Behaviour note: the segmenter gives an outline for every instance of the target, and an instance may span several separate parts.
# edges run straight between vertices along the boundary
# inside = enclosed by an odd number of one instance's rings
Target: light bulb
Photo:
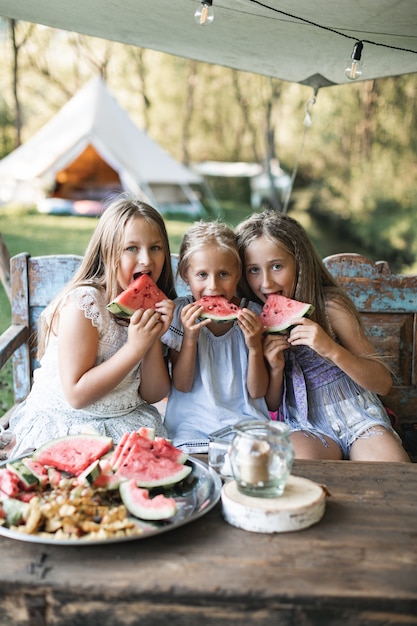
[[[350,60],[349,58],[345,71],[346,77],[350,80],[356,80],[361,77],[362,73],[362,65],[361,56],[363,47],[363,43],[360,41],[355,44]]]
[[[195,21],[200,25],[208,25],[212,23],[214,19],[214,14],[212,4],[212,0],[202,0],[200,5],[197,9],[194,15]]]

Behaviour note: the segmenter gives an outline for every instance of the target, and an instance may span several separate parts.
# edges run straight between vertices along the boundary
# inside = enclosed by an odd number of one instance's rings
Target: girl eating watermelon
[[[93,234],[80,267],[71,281],[43,313],[43,324],[40,330],[40,346],[46,347],[35,375],[32,390],[25,402],[21,404],[11,418],[10,427],[17,441],[11,457],[63,435],[91,432],[109,436],[117,443],[125,432],[138,430],[141,426],[153,427],[157,435],[166,436],[160,413],[149,403],[156,403],[165,397],[170,387],[170,379],[160,339],[171,323],[174,308],[173,299],[176,295],[172,273],[169,243],[165,225],[160,213],[147,204],[123,195],[114,200],[103,213]],[[129,319],[118,317],[106,307],[139,276],[145,274],[154,281],[162,293],[163,299],[152,308],[135,310]]]
[[[269,414],[264,397],[268,386],[268,375],[262,347],[263,329],[259,318],[260,306],[250,302],[243,309],[236,306],[242,304],[236,297],[236,290],[241,274],[241,265],[233,229],[218,222],[198,222],[185,233],[180,249],[178,269],[179,276],[189,285],[190,295],[176,299],[173,321],[168,331],[161,339],[169,347],[172,366],[172,386],[166,409],[165,425],[174,445],[188,452],[202,453],[207,452],[210,433],[245,419],[269,420]]]
[[[296,457],[314,459],[349,459],[357,461],[410,461],[377,394],[386,395],[392,386],[391,375],[364,333],[359,315],[352,302],[326,269],[303,228],[297,221],[285,215],[270,210],[250,217],[237,227],[238,244],[244,268],[242,288],[244,294],[261,304],[267,303],[268,295],[275,294],[313,305],[314,309],[309,319],[304,316],[292,321],[292,327],[288,334],[265,334],[264,351],[269,369],[269,386],[266,397],[270,411],[279,411],[279,416],[293,428],[291,438]]]

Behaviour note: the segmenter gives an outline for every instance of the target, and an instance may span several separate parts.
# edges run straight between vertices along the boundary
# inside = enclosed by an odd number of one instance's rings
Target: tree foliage
[[[299,158],[299,167],[295,183],[293,209],[298,217],[320,234],[319,243],[324,254],[346,249],[388,260],[395,271],[415,271],[417,256],[417,221],[415,217],[417,198],[417,74],[320,89],[311,110],[312,125],[307,131],[304,125],[306,104],[314,95],[308,87],[116,43],[16,21],[3,43],[5,63],[1,77],[0,122],[0,154],[4,155],[39,129],[94,73],[102,75],[120,104],[128,111],[133,120],[175,157],[187,164],[206,160],[264,162],[275,156],[289,173]],[[305,145],[300,155],[301,140],[305,132]]]

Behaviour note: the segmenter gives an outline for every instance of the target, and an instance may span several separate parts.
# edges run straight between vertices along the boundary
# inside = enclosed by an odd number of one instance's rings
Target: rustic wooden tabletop
[[[118,544],[67,547],[22,542],[0,537],[0,624],[10,626],[72,626],[159,625],[172,622],[177,626],[251,624],[262,626],[292,625],[337,626],[417,624],[417,464],[296,461],[292,473],[327,486],[329,493],[323,518],[315,526],[296,532],[272,534],[251,533],[231,526],[224,521],[220,503],[200,519],[161,535]]]

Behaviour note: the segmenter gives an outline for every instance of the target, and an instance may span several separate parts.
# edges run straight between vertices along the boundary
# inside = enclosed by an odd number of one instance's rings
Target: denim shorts
[[[365,390],[362,394],[355,394],[354,398],[348,398],[333,404],[323,404],[309,409],[309,416],[306,423],[301,423],[295,408],[287,405],[285,420],[293,431],[303,431],[317,437],[326,445],[325,436],[336,442],[341,449],[345,459],[349,458],[352,445],[359,437],[377,435],[378,431],[371,432],[375,426],[382,426],[387,430],[396,434],[391,424],[390,419],[381,403],[375,401],[375,395]]]

